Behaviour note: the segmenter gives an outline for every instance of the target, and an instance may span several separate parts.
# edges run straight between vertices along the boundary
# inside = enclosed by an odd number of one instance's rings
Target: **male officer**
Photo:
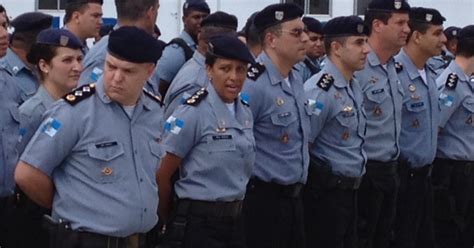
[[[437,82],[444,82],[445,86],[439,97],[441,112],[439,127],[440,127],[437,152],[432,174],[435,193],[435,235],[439,247],[472,247],[474,243],[474,163],[474,146],[472,142],[474,135],[474,81],[473,77],[474,71],[474,25],[470,25],[463,28],[459,33],[456,57],[438,78]]]
[[[228,14],[224,12],[218,11],[211,14],[204,19],[201,24],[201,31],[198,35],[198,46],[191,59],[186,62],[173,80],[164,99],[165,105],[165,115],[164,119],[167,119],[177,107],[183,103],[200,88],[207,87],[208,83],[205,62],[205,56],[208,50],[208,43],[210,38],[217,35],[224,35],[235,36],[238,24],[237,18],[233,15]]]
[[[324,26],[325,42],[328,59],[326,65],[321,72],[309,79],[304,86],[308,101],[307,106],[311,112],[310,158],[311,158],[308,174],[308,179],[303,196],[305,215],[305,227],[307,247],[352,247],[356,248],[356,216],[357,190],[365,171],[364,166],[367,159],[366,155],[362,148],[364,141],[366,125],[366,117],[362,107],[363,99],[362,91],[357,80],[353,78],[353,74],[356,70],[360,70],[364,67],[369,49],[367,42],[368,30],[362,19],[356,16],[333,18]]]
[[[401,114],[403,90],[396,73],[396,66],[393,57],[405,44],[410,30],[408,25],[410,5],[404,0],[374,0],[369,3],[365,17],[370,33],[368,41],[371,49],[364,70],[356,72],[355,76],[358,80],[364,93],[364,106],[367,116],[367,132],[364,146],[368,159],[365,175],[359,190],[359,238],[361,247],[387,248],[389,242],[395,211],[397,191],[398,187],[397,162],[399,151],[399,138],[401,127]]]
[[[15,201],[16,197],[14,193],[15,189],[15,184],[13,174],[18,157],[14,145],[17,141],[19,134],[19,123],[18,102],[20,102],[20,90],[16,85],[16,81],[6,68],[0,67],[0,221],[0,246],[5,247],[13,247],[17,244],[11,243],[9,239],[13,234],[8,224],[12,221],[10,213]],[[0,15],[0,57],[4,57],[7,52],[9,36],[7,30],[7,20],[4,15]]]
[[[319,62],[319,58],[323,55],[324,51],[323,30],[321,23],[317,19],[309,17],[305,17],[301,19],[304,22],[309,40],[307,44],[307,48],[306,55],[303,61],[299,62],[296,66],[301,75],[304,83],[312,76],[320,71],[321,69]]]
[[[93,38],[99,35],[99,33],[102,23],[102,10],[103,0],[68,0],[66,3],[64,22],[65,23],[64,28],[67,29],[77,36],[82,42],[83,44],[82,50],[85,55],[89,50],[86,40],[89,38]]]
[[[304,246],[304,239],[302,205],[300,193],[302,186],[306,181],[309,161],[308,148],[309,122],[309,116],[304,107],[305,100],[302,80],[297,72],[292,67],[304,58],[306,50],[307,35],[304,31],[304,23],[300,20],[303,12],[297,5],[290,3],[269,5],[257,14],[254,21],[257,28],[261,34],[264,52],[256,59],[260,63],[249,69],[249,79],[245,84],[242,94],[250,103],[250,107],[254,116],[254,131],[257,153],[253,177],[248,184],[248,188],[243,207],[243,213],[245,218],[247,243],[249,248],[258,247],[289,247],[296,248]]]
[[[16,85],[20,88],[21,96],[21,103],[33,96],[39,86],[38,79],[33,65],[32,65],[27,61],[26,57],[36,40],[36,37],[41,30],[51,27],[53,16],[38,12],[28,12],[18,16],[12,20],[11,25],[15,29],[10,38],[11,39],[10,46],[5,57],[0,60],[0,67],[2,67],[9,71],[14,77],[16,81]]]
[[[395,247],[434,247],[433,210],[433,195],[431,181],[431,164],[435,157],[436,151],[439,115],[438,100],[439,95],[436,85],[436,76],[434,70],[425,63],[429,58],[440,54],[446,40],[443,31],[443,23],[445,19],[436,9],[420,8],[411,8],[409,25],[411,30],[407,44],[394,59],[404,67],[398,74],[405,93],[403,98],[402,117],[402,128],[400,136],[400,148],[399,167],[400,187],[398,196],[397,215],[395,222]]]
[[[154,31],[154,26],[157,18],[159,6],[159,0],[135,0],[131,1],[115,0],[117,15],[117,26],[134,26],[142,29],[152,35]],[[104,36],[99,42],[94,45],[86,55],[83,62],[84,70],[81,74],[79,82],[80,85],[85,85],[97,81],[97,80],[101,73],[101,69],[104,67],[107,50],[108,40],[108,36]]]
[[[245,42],[250,51],[254,57],[255,58],[259,56],[262,51],[262,46],[260,38],[260,34],[256,28],[254,22],[255,17],[258,12],[254,12],[247,20],[245,25],[243,29],[239,32],[243,33],[245,38]]]
[[[456,54],[457,48],[458,39],[457,39],[459,32],[461,29],[461,28],[454,26],[450,26],[444,30],[444,33],[447,39],[445,43],[446,48],[446,52],[445,50],[447,56],[451,57],[451,59],[454,59],[454,54]]]
[[[122,27],[110,34],[103,79],[99,80],[97,84],[91,84],[80,87],[66,96],[46,112],[44,121],[28,145],[19,162],[15,174],[16,182],[28,196],[42,206],[52,207],[51,231],[56,238],[50,242],[60,247],[145,247],[144,233],[148,232],[157,222],[158,195],[155,174],[162,155],[160,141],[162,122],[162,111],[160,99],[143,90],[145,82],[153,72],[161,51],[156,39],[138,27]]]
[[[196,51],[198,34],[201,28],[201,22],[206,16],[210,14],[210,9],[205,0],[187,0],[183,5],[183,15],[182,20],[184,25],[184,29],[180,35],[180,36],[172,40],[164,50],[163,55],[158,64],[157,74],[153,76],[159,78],[159,80],[152,80],[159,82],[159,91],[162,96],[165,96],[169,86],[178,72],[185,62],[191,58],[194,51]]]
[[[436,76],[438,76],[446,69],[449,64],[455,57],[456,50],[457,44],[457,36],[460,30],[459,27],[452,26],[445,29],[444,33],[447,39],[445,43],[445,46],[443,50],[440,55],[432,57],[428,60],[428,64],[436,71]],[[442,82],[441,85],[438,85],[438,89],[442,89],[444,85]]]

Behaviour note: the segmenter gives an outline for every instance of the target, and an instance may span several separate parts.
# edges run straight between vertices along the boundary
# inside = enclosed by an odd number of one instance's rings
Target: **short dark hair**
[[[365,20],[364,20],[367,26],[369,31],[369,35],[373,34],[372,33],[372,24],[374,20],[379,20],[385,24],[387,24],[389,19],[392,17],[392,12],[379,11],[373,10],[367,10],[365,14]]]
[[[415,21],[410,19],[409,23],[408,24],[411,30],[407,38],[407,42],[409,41],[414,31],[417,31],[422,34],[425,34],[432,24],[423,22]]]
[[[10,21],[8,16],[7,13],[6,9],[5,8],[1,3],[0,5],[0,13],[5,12],[5,14],[7,25],[9,25]]]
[[[208,52],[206,52],[205,59],[205,64],[209,66],[213,66],[219,57],[216,55],[212,53]]]
[[[135,21],[135,20],[139,20],[143,15],[150,7],[154,7],[158,5],[158,0],[115,0],[116,9],[117,13],[117,18],[120,19],[125,19]]]
[[[66,24],[71,21],[72,15],[75,11],[82,13],[88,8],[88,4],[90,3],[94,3],[98,4],[103,5],[103,1],[101,0],[94,1],[92,0],[90,1],[86,1],[75,3],[71,3],[67,4],[65,10],[65,14],[64,18],[63,23]]]
[[[333,42],[337,42],[341,44],[342,45],[344,45],[348,37],[346,36],[334,36],[332,37],[324,37],[324,44],[326,53],[329,57],[332,53],[331,48],[331,43]]]
[[[456,56],[462,56],[467,58],[474,57],[474,38],[463,38],[458,40],[457,48],[456,52]]]
[[[23,32],[19,32],[13,33],[15,34],[11,36],[11,41],[12,46],[28,52],[30,51],[34,43],[35,45],[37,35],[39,34],[41,30],[35,30],[33,31]]]
[[[233,30],[229,28],[220,27],[212,26],[204,26],[206,27],[202,27],[200,33],[200,39],[207,43],[213,36],[222,35],[236,36],[237,35],[236,31]]]
[[[59,47],[57,46],[45,44],[35,44],[31,50],[35,50],[31,52],[27,55],[27,60],[31,63],[36,65],[40,79],[44,81],[44,74],[41,70],[39,66],[39,62],[42,58],[45,62],[49,64],[53,58],[57,55],[57,51]]]
[[[281,23],[274,25],[267,28],[262,32],[260,34],[260,39],[262,46],[265,46],[265,38],[267,33],[271,33],[273,34],[280,35],[282,28],[282,27]]]

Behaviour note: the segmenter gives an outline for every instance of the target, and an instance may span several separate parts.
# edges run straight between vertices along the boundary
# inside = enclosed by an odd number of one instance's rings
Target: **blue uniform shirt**
[[[73,106],[63,100],[59,100],[45,114],[45,119],[29,143],[21,157],[21,160],[37,168],[50,177],[56,185],[52,211],[52,217],[56,220],[61,219],[70,222],[73,230],[85,231],[118,237],[123,237],[136,233],[148,232],[157,222],[158,197],[156,179],[156,173],[159,162],[164,153],[159,143],[163,123],[161,106],[149,96],[142,95],[136,105],[131,119],[119,104],[110,100],[105,94],[103,82],[99,81],[96,85],[92,84],[87,88],[79,88],[83,95],[95,88],[96,92]]]
[[[342,176],[359,178],[363,175],[365,171],[364,167],[367,157],[362,147],[364,141],[366,126],[366,117],[362,106],[363,100],[362,91],[357,81],[353,79],[350,83],[346,81],[344,77],[330,60],[328,60],[323,70],[309,79],[304,86],[308,101],[307,105],[308,109],[311,113],[311,133],[309,141],[312,145],[310,147],[310,156],[316,157],[330,167],[334,174]],[[318,86],[318,82],[325,77],[331,77],[334,83],[326,88]]]
[[[368,159],[383,162],[393,161],[397,159],[400,151],[399,140],[401,128],[401,111],[404,93],[396,71],[394,58],[390,58],[386,65],[382,65],[374,51],[370,51],[364,69],[355,73],[355,77],[360,84],[364,95],[364,106],[367,118],[367,130],[364,148],[367,154]]]
[[[20,129],[20,137],[18,149],[19,155],[23,152],[26,146],[38,128],[42,121],[42,117],[44,112],[52,106],[55,101],[53,98],[43,86],[40,86],[37,91],[35,95],[22,104],[19,109],[20,114],[21,118]]]
[[[248,79],[244,85],[243,94],[249,98],[250,105],[254,118],[254,133],[257,147],[257,151],[254,175],[264,181],[287,185],[298,183],[305,183],[307,178],[309,161],[308,145],[310,117],[305,108],[306,100],[303,87],[303,83],[300,76],[295,70],[291,71],[288,79],[291,87],[287,83],[267,54],[264,52],[256,59],[266,67],[265,71],[255,80]]]
[[[14,172],[17,163],[18,155],[15,144],[17,143],[19,135],[20,116],[18,110],[18,102],[20,102],[20,90],[15,85],[16,83],[14,78],[8,72],[1,68],[0,69],[0,197],[5,197],[13,194],[15,189]]]
[[[172,44],[164,48],[162,56],[158,62],[157,71],[160,79],[171,83],[181,67],[185,64],[186,60],[184,51],[178,44]],[[192,50],[195,51],[197,46],[195,42],[192,38],[187,32],[183,30],[179,37],[183,39]]]
[[[15,85],[20,89],[21,103],[25,101],[34,95],[36,91],[39,86],[38,80],[34,72],[23,63],[23,61],[8,47],[6,55],[2,58],[0,60],[1,67],[5,68],[12,75],[15,80]]]
[[[253,123],[251,112],[238,98],[235,102],[235,117],[215,91],[212,85],[208,85],[208,96],[204,99],[197,106],[181,105],[176,110],[167,120],[165,126],[165,133],[163,143],[166,151],[182,158],[182,163],[180,169],[180,178],[175,184],[176,195],[181,199],[188,199],[210,201],[228,201],[243,200],[246,190],[246,186],[251,175],[255,157],[255,142],[252,131]]]
[[[412,168],[419,168],[426,165],[431,164],[435,157],[437,144],[439,115],[438,98],[439,94],[436,85],[435,76],[435,71],[426,64],[424,68],[426,75],[427,83],[423,80],[417,68],[408,56],[403,49],[395,58],[397,62],[401,63],[403,68],[398,74],[405,93],[403,100],[402,115],[402,128],[400,138],[400,145],[401,149],[400,158],[408,162],[408,166]]]
[[[474,161],[474,146],[473,142],[474,138],[474,81],[468,77],[454,60],[453,60],[445,71],[437,79],[438,83],[444,82],[445,86],[441,92],[439,98],[439,102],[441,110],[440,125],[442,129],[439,134],[438,142],[437,157],[448,159],[457,160]],[[453,82],[448,86],[445,82]]]
[[[164,100],[165,106],[165,119],[167,119],[177,107],[185,102],[185,100],[201,88],[207,87],[208,83],[205,61],[205,57],[201,53],[196,50],[193,55],[191,59],[185,63],[176,76],[173,80],[167,92]]]
[[[83,66],[84,68],[79,80],[79,85],[83,85],[96,82],[98,80],[93,80],[94,76],[93,75],[94,70],[98,70],[96,68],[103,70],[104,65],[107,52],[107,49],[109,37],[108,35],[102,38],[99,42],[95,44],[85,56],[83,60]]]
[[[303,82],[305,82],[311,77],[321,70],[318,59],[310,59],[307,55],[304,60],[296,64],[295,67],[300,74],[302,78]],[[309,64],[311,64],[312,67],[318,71],[315,73],[313,73],[308,65]]]

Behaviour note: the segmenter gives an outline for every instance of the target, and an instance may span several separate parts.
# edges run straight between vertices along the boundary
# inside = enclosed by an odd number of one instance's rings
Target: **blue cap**
[[[411,8],[409,15],[410,17],[410,22],[416,22],[429,24],[436,25],[442,25],[445,20],[446,20],[441,14],[438,10],[431,8],[415,7]]]
[[[410,6],[406,0],[373,0],[368,4],[367,11],[376,12],[404,12],[408,13],[410,10]]]
[[[254,64],[255,60],[249,51],[246,45],[235,36],[223,35],[219,35],[211,38],[208,45],[209,45],[208,50],[209,53],[218,57],[229,59],[233,59],[245,62],[250,64]]]
[[[474,25],[469,25],[461,29],[458,35],[458,39],[459,41],[464,40],[474,40]]]
[[[133,26],[125,26],[111,32],[109,36],[108,47],[108,52],[115,57],[134,63],[156,63],[162,54],[162,47],[156,39],[142,29]]]
[[[217,11],[209,15],[204,19],[203,19],[201,23],[201,27],[211,26],[218,27],[228,28],[233,30],[235,31],[237,30],[238,22],[237,17],[233,15],[221,11]]]
[[[44,49],[44,45],[47,45],[57,47],[65,47],[73,49],[81,49],[83,45],[81,41],[71,32],[65,29],[55,29],[49,28],[51,29],[46,29],[41,31],[36,38],[36,43],[32,47],[30,51],[27,56],[27,61],[33,64],[37,64],[40,59]]]
[[[303,17],[302,20],[305,25],[306,29],[311,32],[321,34],[323,33],[323,30],[322,25],[320,21],[314,18],[310,17]]]
[[[461,29],[460,27],[452,26],[450,26],[444,30],[444,33],[448,41],[457,38]]]
[[[332,37],[353,36],[359,36],[368,35],[369,32],[367,27],[364,22],[360,17],[352,15],[353,16],[342,16],[334,18],[328,21],[325,25],[323,29],[324,37]]]
[[[255,17],[254,22],[257,29],[261,32],[268,28],[284,22],[293,20],[299,18],[303,15],[304,11],[296,4],[292,3],[283,3],[279,4],[273,4],[266,7],[258,13]]]
[[[14,33],[21,32],[35,31],[39,31],[45,29],[50,28],[52,24],[53,16],[39,12],[28,12],[20,15],[13,19],[10,25],[15,28],[15,29]]]
[[[203,0],[187,0],[183,5],[183,13],[187,12],[185,11],[193,10],[206,13],[208,14],[210,13],[210,9],[207,3]]]

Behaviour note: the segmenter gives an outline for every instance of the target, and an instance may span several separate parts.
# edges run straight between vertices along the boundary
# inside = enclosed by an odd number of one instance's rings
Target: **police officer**
[[[427,65],[427,61],[430,57],[439,55],[443,49],[443,45],[446,40],[443,31],[443,23],[446,19],[435,8],[411,8],[409,25],[411,30],[407,44],[394,59],[402,65],[402,69],[397,73],[404,90],[402,113],[402,128],[400,136],[400,149],[399,166],[400,188],[398,198],[397,216],[395,222],[395,247],[434,247],[433,210],[433,194],[431,182],[431,164],[435,157],[436,151],[439,116],[438,99],[439,94],[436,85],[436,77],[434,69]]]
[[[135,0],[131,1],[115,0],[115,4],[117,12],[117,26],[134,26],[142,29],[151,34],[153,34],[159,7],[159,0]],[[102,74],[102,68],[104,67],[109,36],[104,36],[99,42],[94,45],[86,55],[83,62],[84,70],[80,77],[79,84],[82,85],[86,85],[92,82],[96,82]],[[148,89],[152,90],[154,88],[150,85],[146,85]],[[156,89],[154,92],[158,92]]]
[[[252,115],[246,100],[238,97],[246,77],[248,64],[255,61],[245,45],[236,36],[216,36],[210,40],[206,60],[207,79],[211,82],[208,86],[199,90],[174,112],[166,121],[163,143],[167,153],[162,162],[157,177],[160,190],[160,217],[167,219],[170,217],[167,227],[168,235],[165,239],[174,247],[245,247],[241,209],[247,183],[250,177],[255,159],[255,141],[252,130],[253,124]],[[174,183],[177,199],[171,218],[169,209],[170,203],[171,177],[179,169],[179,179]]]
[[[20,89],[16,86],[16,82],[12,75],[4,68],[0,67],[0,221],[0,246],[9,247],[14,247],[16,244],[9,240],[14,234],[8,224],[12,223],[13,219],[10,213],[15,202],[15,186],[13,174],[18,157],[14,144],[17,140],[19,135],[19,123],[18,102],[20,102]],[[7,20],[4,15],[0,15],[0,57],[4,57],[7,53],[8,43]]]
[[[85,55],[89,50],[86,39],[90,38],[94,38],[99,35],[102,23],[102,10],[103,0],[67,0],[66,3],[64,21],[64,28],[72,32],[83,43],[82,50]]]
[[[28,12],[18,16],[12,20],[11,25],[15,29],[10,38],[10,47],[8,48],[6,56],[0,60],[0,66],[6,69],[13,75],[16,80],[16,84],[19,88],[21,93],[21,103],[25,101],[29,98],[34,95],[39,85],[39,81],[33,65],[28,62],[26,57],[34,43],[35,43],[36,37],[40,31],[51,27],[53,16],[39,12]]]
[[[167,119],[176,108],[180,104],[184,103],[186,99],[199,89],[207,86],[208,80],[206,80],[205,55],[208,49],[208,42],[211,37],[221,34],[231,35],[235,36],[238,24],[237,18],[233,15],[228,14],[224,12],[218,11],[204,18],[201,24],[201,30],[198,36],[198,46],[191,59],[186,62],[181,68],[171,84],[164,99],[165,105],[165,119]]]
[[[164,49],[162,58],[160,60],[158,65],[157,74],[153,76],[158,78],[160,80],[153,80],[159,82],[159,93],[165,97],[168,88],[176,75],[185,62],[191,58],[197,47],[197,40],[201,25],[202,20],[210,14],[210,9],[205,0],[187,0],[183,5],[183,15],[182,20],[184,25],[184,29],[178,37],[169,42],[169,45]]]
[[[304,83],[312,76],[320,71],[321,69],[319,62],[319,58],[323,56],[324,49],[323,32],[323,28],[321,23],[317,19],[310,17],[306,17],[302,18],[303,23],[304,22],[309,39],[307,46],[307,50],[306,55],[303,61],[299,62],[296,66],[301,75]]]
[[[439,97],[441,112],[440,128],[436,158],[433,169],[433,186],[435,190],[435,235],[439,247],[472,247],[474,234],[474,146],[472,142],[474,135],[473,129],[474,107],[474,81],[472,76],[474,72],[474,25],[470,25],[463,28],[459,33],[456,57],[438,78],[438,82],[444,82],[445,86]]]
[[[145,82],[153,72],[161,50],[156,39],[141,29],[134,27],[121,27],[109,36],[108,51],[103,79],[96,84],[85,85],[65,96],[46,112],[44,120],[22,155],[15,173],[16,182],[20,187],[32,200],[45,207],[52,207],[52,216],[49,220],[49,228],[55,239],[51,241],[51,247],[146,247],[144,234],[154,227],[157,222],[158,196],[156,178],[157,167],[163,154],[159,141],[161,137],[162,111],[160,100],[143,89]]]
[[[262,51],[262,46],[260,36],[260,34],[257,29],[254,23],[254,21],[255,17],[258,12],[258,11],[252,14],[247,20],[245,25],[241,31],[238,33],[242,33],[245,38],[245,42],[251,53],[254,57],[255,58],[259,56]]]
[[[432,57],[428,60],[428,64],[435,69],[437,77],[447,68],[450,63],[455,57],[457,46],[458,41],[457,38],[459,32],[461,28],[453,26],[450,26],[443,31],[447,39],[445,43],[445,47],[440,55]],[[440,82],[440,85],[438,85],[438,89],[441,90],[444,88],[444,82]]]
[[[253,177],[250,181],[244,203],[245,228],[248,247],[289,247],[296,248],[304,246],[304,232],[301,196],[302,185],[306,182],[309,162],[308,146],[309,124],[309,115],[305,108],[305,99],[302,78],[292,67],[304,58],[306,45],[308,37],[304,30],[304,23],[300,20],[303,12],[297,5],[290,3],[269,5],[257,14],[254,21],[257,28],[261,34],[263,45],[263,51],[257,59],[259,63],[249,69],[249,79],[244,86],[243,94],[249,100],[255,123],[254,131],[256,140],[257,152]]]
[[[368,41],[371,49],[364,70],[356,72],[355,76],[358,80],[364,93],[364,106],[367,116],[367,132],[364,146],[368,159],[365,175],[359,190],[359,238],[361,247],[387,248],[389,244],[390,235],[395,214],[396,199],[398,187],[397,162],[400,150],[399,139],[401,128],[401,113],[403,97],[403,88],[398,79],[396,70],[400,67],[395,64],[393,57],[406,42],[410,30],[408,25],[410,5],[404,0],[374,0],[369,3],[365,17],[370,33]]]
[[[364,141],[366,125],[366,118],[362,106],[363,98],[362,91],[357,80],[353,78],[353,72],[363,69],[369,50],[367,42],[368,30],[362,19],[356,16],[347,16],[331,19],[324,27],[325,41],[327,45],[326,49],[328,56],[327,64],[322,71],[309,79],[305,84],[305,91],[308,98],[307,106],[311,114],[310,156],[311,160],[308,173],[308,179],[303,196],[305,215],[305,227],[307,247],[356,247],[356,216],[357,190],[365,171],[364,166],[367,159],[366,155],[362,148]]]

